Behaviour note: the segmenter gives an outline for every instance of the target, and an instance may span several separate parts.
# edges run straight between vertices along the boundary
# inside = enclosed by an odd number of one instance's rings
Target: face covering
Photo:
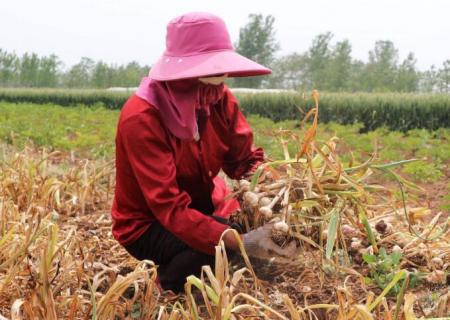
[[[197,116],[209,116],[210,112],[210,106],[217,103],[224,95],[224,87],[223,83],[215,85],[202,82],[197,79],[190,79],[170,81],[155,81],[145,76],[135,94],[148,102],[160,111],[161,118],[164,124],[174,136],[182,140],[199,140],[197,120]]]

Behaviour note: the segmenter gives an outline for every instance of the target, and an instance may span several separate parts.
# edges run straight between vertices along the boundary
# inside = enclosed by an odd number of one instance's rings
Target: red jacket
[[[112,213],[113,224],[112,229],[113,236],[124,246],[138,239],[156,219],[162,226],[193,248],[212,255],[221,235],[227,227],[199,211],[207,212],[209,207],[218,216],[228,216],[239,207],[236,200],[223,200],[228,191],[225,184],[217,175],[221,168],[232,179],[238,179],[262,162],[264,155],[262,149],[253,148],[253,136],[250,128],[239,108],[237,101],[227,88],[224,98],[211,108],[209,117],[204,116],[199,119],[200,141],[181,141],[170,133],[164,126],[159,116],[159,111],[144,100],[134,95],[129,98],[121,112],[116,133],[116,185]]]

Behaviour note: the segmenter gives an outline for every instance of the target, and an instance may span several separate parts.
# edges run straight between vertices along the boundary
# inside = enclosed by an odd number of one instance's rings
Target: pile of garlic
[[[246,180],[239,180],[239,189],[242,193],[243,207],[246,212],[262,217],[266,221],[271,221],[274,217],[275,214],[279,214],[281,219],[275,220],[273,228],[276,231],[287,234],[289,231],[289,224],[288,226],[289,216],[292,208],[289,204],[289,186],[287,185],[287,181],[283,180],[262,184],[250,192],[250,182]]]

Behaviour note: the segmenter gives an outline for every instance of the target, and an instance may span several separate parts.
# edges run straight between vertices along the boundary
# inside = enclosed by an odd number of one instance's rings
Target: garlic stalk
[[[259,213],[263,215],[264,217],[268,219],[272,217],[273,213],[272,209],[277,202],[278,202],[285,192],[286,191],[286,187],[283,187],[280,191],[267,206],[263,206],[259,208]]]
[[[292,207],[293,206],[289,205],[288,206],[284,215],[282,221],[276,222],[273,227],[276,231],[279,231],[284,233],[288,233],[289,231],[289,226],[287,222],[289,222],[289,218]]]
[[[263,191],[268,191],[276,189],[279,189],[285,186],[286,185],[286,181],[284,180],[277,180],[279,181],[266,185],[265,185],[261,187]]]

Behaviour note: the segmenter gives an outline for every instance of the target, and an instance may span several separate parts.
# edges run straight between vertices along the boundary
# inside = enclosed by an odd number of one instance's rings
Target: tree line
[[[120,87],[135,87],[139,83],[140,79],[148,73],[149,66],[143,66],[134,61],[127,64],[121,65],[108,64],[102,61],[95,61],[89,58],[84,57],[76,64],[72,66],[67,70],[63,70],[63,62],[55,55],[45,56],[41,57],[34,53],[26,53],[20,56],[13,52],[8,52],[0,48],[0,87],[42,87],[51,88],[55,87],[74,88],[97,88]]]
[[[392,41],[386,40],[377,41],[373,49],[369,51],[367,63],[351,57],[352,49],[351,43],[347,40],[333,42],[333,34],[329,32],[317,35],[313,40],[308,50],[302,53],[294,53],[277,58],[276,53],[280,47],[275,36],[275,19],[272,15],[250,14],[248,23],[240,31],[239,38],[235,46],[238,52],[249,58],[271,67],[273,74],[266,78],[249,78],[235,79],[233,85],[240,87],[294,89],[320,88],[321,90],[337,92],[341,91],[390,92],[450,92],[450,59],[446,60],[440,67],[432,66],[429,70],[421,72],[416,67],[417,60],[411,51],[403,61],[399,61],[398,51]]]
[[[403,61],[399,61],[398,51],[390,40],[377,41],[373,49],[369,51],[367,63],[352,57],[352,47],[349,40],[333,41],[334,35],[330,32],[317,35],[306,52],[289,54],[281,57],[276,57],[280,47],[275,35],[275,19],[272,15],[250,14],[248,23],[240,29],[239,37],[235,45],[236,51],[249,58],[269,67],[273,70],[273,74],[267,77],[257,77],[229,79],[228,84],[233,87],[256,88],[305,89],[318,88],[325,91],[337,92],[341,91],[352,92],[358,91],[375,92],[450,92],[450,58],[440,66],[432,66],[428,71],[419,71],[416,66],[417,61],[413,53],[409,53]],[[9,52],[0,48],[0,87],[54,87],[79,88],[136,87],[142,77],[148,73],[149,67],[134,61],[123,65],[108,64],[102,61],[97,61],[84,57],[76,64],[67,69],[56,55],[39,56],[35,53],[26,53],[20,56],[13,52]]]

